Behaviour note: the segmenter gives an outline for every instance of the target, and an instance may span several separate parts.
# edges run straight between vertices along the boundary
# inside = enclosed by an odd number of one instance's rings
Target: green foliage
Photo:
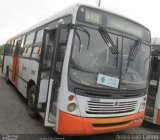
[[[0,55],[3,54],[4,49],[4,45],[0,45]]]

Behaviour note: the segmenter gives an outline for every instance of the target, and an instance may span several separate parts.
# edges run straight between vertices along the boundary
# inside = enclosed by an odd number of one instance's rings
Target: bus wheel
[[[28,92],[28,111],[29,115],[33,118],[35,118],[39,115],[38,114],[34,109],[35,100],[36,92],[36,87],[37,86],[33,85],[29,87]]]
[[[6,74],[5,79],[7,84],[11,83],[10,82],[9,77],[9,70],[7,66],[6,70]]]

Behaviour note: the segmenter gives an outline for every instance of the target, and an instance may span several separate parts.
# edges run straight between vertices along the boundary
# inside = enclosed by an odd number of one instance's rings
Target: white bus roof
[[[72,17],[73,19],[75,14],[73,13],[76,13],[76,9],[78,9],[79,5],[77,4],[74,5],[69,7],[68,8],[61,11],[51,16],[44,20],[43,20],[27,29],[23,31],[15,36],[14,36],[11,38],[9,40],[13,38],[15,38],[24,34],[33,30],[49,23],[55,20],[56,19],[57,19],[66,15],[70,15],[74,16]]]
[[[76,3],[78,4],[75,4],[57,13],[52,16],[48,17],[47,19],[43,20],[40,22],[34,25],[18,34],[9,39],[8,41],[15,38],[27,33],[28,32],[32,31],[33,30],[49,23],[61,17],[67,16],[68,15],[72,15],[72,23],[74,23],[76,19],[77,11],[80,6],[85,6],[100,10],[107,12],[111,14],[119,16],[123,18],[131,21],[137,24],[138,24],[143,27],[147,29],[146,27],[130,19],[118,14],[108,11],[107,11],[104,9],[97,7],[84,4],[80,3]]]

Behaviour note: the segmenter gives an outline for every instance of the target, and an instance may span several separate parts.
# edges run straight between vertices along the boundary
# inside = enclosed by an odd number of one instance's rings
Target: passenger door
[[[55,47],[55,41],[56,29],[51,30],[45,29],[43,35],[41,51],[39,66],[38,78],[37,83],[37,87],[39,91],[39,93],[37,99],[37,108],[38,108],[42,111],[44,111],[44,109],[42,109],[42,104],[46,102],[48,90],[48,86],[50,77],[51,68],[52,58],[54,53]]]
[[[47,97],[45,117],[45,126],[47,126],[54,127],[56,122],[57,103],[58,93],[59,88],[60,84],[61,73],[66,46],[66,42],[68,37],[68,26],[66,25],[59,25],[57,29],[51,30],[44,30],[43,42],[42,57],[42,61],[41,59],[42,64],[39,66],[41,67],[40,74],[41,79],[40,82],[41,87],[44,79],[45,79],[47,84]],[[52,43],[52,41],[53,37],[54,39]]]

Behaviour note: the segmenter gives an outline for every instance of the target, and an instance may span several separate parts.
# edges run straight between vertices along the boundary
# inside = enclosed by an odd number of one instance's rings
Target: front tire
[[[35,102],[36,92],[36,87],[37,86],[33,85],[29,87],[28,90],[28,112],[30,116],[30,117],[35,118],[37,118],[38,114],[34,109]]]

